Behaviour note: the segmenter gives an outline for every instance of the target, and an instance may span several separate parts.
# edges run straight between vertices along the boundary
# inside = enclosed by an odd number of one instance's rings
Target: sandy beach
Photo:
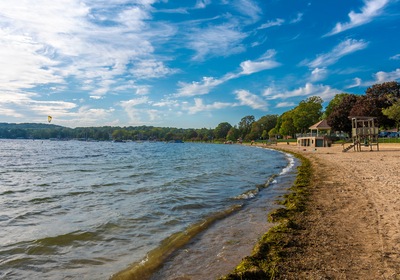
[[[308,209],[303,218],[303,226],[288,252],[289,256],[283,265],[284,274],[282,279],[400,279],[400,144],[381,144],[378,151],[366,148],[361,152],[349,151],[343,154],[341,145],[334,145],[328,148],[311,148],[297,147],[293,142],[290,146],[285,143],[273,147],[295,152],[303,155],[311,161],[314,171],[314,177]]]

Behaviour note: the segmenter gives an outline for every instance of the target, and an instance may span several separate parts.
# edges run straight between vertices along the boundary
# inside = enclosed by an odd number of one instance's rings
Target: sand
[[[305,214],[302,228],[299,234],[293,242],[293,247],[289,249],[289,256],[284,264],[285,273],[282,279],[400,279],[400,144],[381,144],[379,152],[374,145],[372,153],[368,148],[363,148],[363,152],[356,152],[352,149],[346,153],[341,152],[343,148],[340,144],[327,148],[298,148],[293,142],[290,146],[285,143],[274,147],[299,153],[311,160],[314,170],[313,183],[308,210]]]

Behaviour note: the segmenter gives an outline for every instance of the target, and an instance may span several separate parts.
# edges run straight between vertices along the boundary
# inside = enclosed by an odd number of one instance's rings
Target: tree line
[[[227,122],[223,122],[213,129],[202,128],[198,129],[187,129],[168,127],[143,126],[117,127],[106,126],[100,127],[83,127],[71,128],[50,124],[33,124],[29,123],[21,124],[0,123],[0,138],[17,139],[64,139],[97,140],[101,141],[118,140],[167,141],[176,140],[205,142],[226,141],[237,141],[240,137],[243,141],[262,140],[271,138],[289,136],[294,138],[296,134],[307,132],[309,127],[325,118],[333,130],[351,134],[351,125],[350,116],[364,116],[375,117],[381,129],[399,128],[400,122],[400,84],[394,81],[374,85],[368,88],[364,95],[358,95],[346,93],[337,94],[323,111],[323,100],[317,96],[312,96],[302,101],[294,108],[279,115],[266,115],[257,120],[251,115],[243,117],[238,124],[233,126]]]

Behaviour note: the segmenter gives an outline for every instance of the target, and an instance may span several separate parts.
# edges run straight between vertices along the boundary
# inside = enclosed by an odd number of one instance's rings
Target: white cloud
[[[380,71],[375,74],[375,82],[373,83],[381,83],[386,82],[399,80],[400,78],[400,68],[399,68],[394,71],[390,72],[388,72]]]
[[[249,92],[250,91],[244,90],[238,90],[234,93],[236,94],[236,99],[239,100],[241,106],[242,105],[248,106],[253,109],[257,109],[266,111],[268,109],[268,105],[267,102],[258,96]]]
[[[291,24],[301,22],[303,17],[303,13],[298,13],[296,18],[290,21],[290,23],[293,23]]]
[[[128,116],[131,122],[135,124],[139,124],[143,123],[142,119],[143,117],[143,113],[144,109],[142,108],[136,108],[138,107],[136,106],[149,104],[149,100],[147,96],[144,96],[139,98],[122,101],[120,102],[120,106],[124,109]]]
[[[170,107],[168,108],[178,107],[179,105],[178,101],[177,100],[167,99],[163,99],[159,101],[152,104],[153,106],[158,107]],[[185,102],[182,103],[186,104]]]
[[[150,101],[149,100],[147,96],[143,96],[145,97],[135,98],[137,99],[132,99],[125,101],[121,101],[120,104],[123,108],[131,108],[137,106],[137,105],[146,104]]]
[[[278,26],[282,25],[285,21],[282,19],[279,18],[273,21],[269,21],[263,24],[259,27],[257,28],[260,29],[266,29],[271,27]]]
[[[236,23],[228,23],[220,25],[210,26],[206,28],[195,28],[188,30],[187,37],[188,42],[187,47],[195,51],[195,55],[191,58],[195,61],[203,61],[206,57],[221,56],[229,56],[233,54],[242,53],[245,49],[241,42],[247,35],[239,31]]]
[[[212,77],[203,77],[202,81],[200,82],[194,82],[190,83],[180,82],[178,84],[179,88],[177,94],[174,96],[179,97],[184,97],[209,94],[210,90],[223,83],[223,81]]]
[[[385,7],[390,1],[388,0],[364,0],[364,6],[361,8],[361,12],[359,13],[352,11],[348,14],[350,21],[346,23],[337,23],[336,25],[326,36],[337,34],[349,29],[371,22],[374,18],[380,15]]]
[[[40,101],[32,99],[37,97],[37,95],[29,92],[17,92],[5,91],[1,92],[0,105],[0,115],[5,115],[11,117],[13,117],[15,122],[22,122],[28,119],[32,122],[41,122],[46,119],[48,115],[59,117],[69,116],[77,107],[76,103],[64,101],[48,101],[42,100]]]
[[[296,106],[296,103],[292,102],[280,102],[278,103],[277,103],[275,107],[277,108],[281,108],[292,107]]]
[[[400,54],[397,54],[391,57],[390,56],[390,60],[400,60]]]
[[[262,57],[255,61],[251,61],[249,60],[245,61],[240,64],[242,70],[240,74],[243,75],[248,75],[265,70],[275,68],[281,65],[273,59],[276,53],[275,50],[268,50]]]
[[[104,97],[97,95],[92,95],[88,97],[95,100],[97,100],[102,99]]]
[[[150,19],[151,17],[148,10],[146,10],[140,7],[137,6],[123,11],[118,15],[118,21],[128,27],[130,31],[138,31],[142,30],[145,26],[145,25],[144,21]]]
[[[75,112],[70,112],[62,116],[57,117],[57,115],[52,114],[53,118],[52,123],[53,123],[70,127],[76,127],[78,123],[80,127],[81,126],[90,126],[107,125],[111,125],[116,123],[112,120],[112,116],[114,112],[114,108],[109,108],[105,109],[101,108],[93,108],[89,106],[82,106]]]
[[[301,87],[292,91],[274,92],[269,91],[268,94],[267,98],[271,100],[282,99],[286,99],[296,97],[300,97],[319,96],[325,101],[327,101],[333,98],[336,94],[340,93],[340,91],[336,89],[332,89],[330,86],[322,85],[315,85],[311,83],[306,83],[304,87]]]
[[[248,75],[265,70],[275,68],[281,65],[273,59],[276,53],[275,50],[269,50],[254,62],[249,60],[245,61],[240,64],[241,71],[236,73],[228,73],[221,78],[217,79],[212,77],[203,77],[201,82],[195,82],[190,83],[180,82],[178,84],[179,88],[177,94],[173,95],[176,97],[180,97],[202,95],[208,94],[211,90],[220,85],[230,80],[235,79],[239,77],[244,75]]]
[[[199,9],[203,9],[204,8],[211,3],[211,0],[197,0],[195,7],[195,8]]]
[[[135,66],[131,71],[135,77],[142,79],[157,78],[167,76],[172,74],[176,72],[176,70],[166,67],[164,63],[161,61],[157,61],[153,59],[151,60],[146,60],[138,61],[135,65]]]
[[[189,107],[183,109],[186,109],[189,113],[190,114],[195,114],[199,112],[207,111],[211,111],[233,106],[231,103],[216,102],[207,105],[203,104],[203,100],[199,98],[195,98],[194,100],[195,102],[194,106],[187,106]]]
[[[256,22],[260,19],[262,12],[261,8],[259,7],[255,1],[249,0],[234,0],[233,3],[234,7],[243,15],[247,16],[251,19],[251,23]]]
[[[165,23],[152,22],[151,26],[148,22],[151,17],[153,1],[136,1],[136,5],[117,5],[111,2],[68,0],[51,1],[47,0],[38,0],[33,2],[27,1],[14,5],[0,1],[0,60],[3,66],[0,70],[0,90],[21,90],[46,84],[67,85],[71,78],[75,79],[74,86],[81,84],[83,90],[92,89],[91,96],[102,96],[112,91],[112,83],[105,84],[105,80],[112,81],[121,75],[128,74],[128,65],[134,61],[139,61],[135,67],[134,74],[141,78],[158,77],[175,73],[165,65],[163,61],[157,60],[153,57],[154,48],[151,42],[154,38],[165,38],[176,31]]]
[[[345,88],[352,88],[357,87],[361,85],[362,81],[360,78],[354,78],[353,81],[354,79],[354,83],[350,85],[349,85]]]
[[[311,73],[311,77],[310,78],[311,82],[314,82],[322,80],[326,77],[328,72],[326,68],[320,68],[316,67],[318,68],[313,69]]]
[[[312,68],[319,68],[319,67],[323,68],[336,63],[340,59],[345,56],[360,50],[365,49],[369,44],[363,40],[347,39],[334,47],[330,53],[322,54],[318,55],[317,58],[310,62],[306,62],[306,65]]]

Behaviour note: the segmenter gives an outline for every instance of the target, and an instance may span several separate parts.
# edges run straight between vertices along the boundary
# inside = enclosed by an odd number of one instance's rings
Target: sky
[[[236,126],[243,117],[253,115],[256,120],[265,115],[280,114],[290,110],[311,96],[321,96],[325,107],[335,95],[344,92],[362,95],[371,85],[391,81],[400,81],[400,0],[132,0],[0,0],[0,122],[19,123],[47,123],[47,115],[53,116],[52,123],[68,127],[105,126],[145,126],[191,128],[214,128],[224,121]]]

